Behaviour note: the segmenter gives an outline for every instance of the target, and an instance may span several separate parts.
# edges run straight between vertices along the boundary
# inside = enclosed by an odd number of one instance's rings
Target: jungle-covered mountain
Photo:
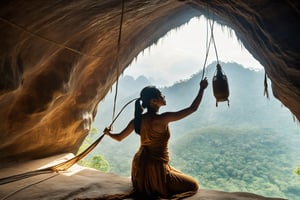
[[[270,100],[264,96],[264,72],[247,69],[236,63],[220,63],[228,78],[230,91],[228,107],[227,102],[219,103],[218,108],[213,94],[211,81],[216,69],[216,63],[212,63],[207,67],[205,76],[209,79],[209,86],[204,95],[202,103],[196,112],[184,119],[170,124],[171,132],[170,146],[171,165],[180,170],[195,177],[199,181],[200,187],[228,191],[241,191],[254,192],[262,195],[295,199],[300,196],[300,178],[294,173],[295,169],[300,163],[300,131],[299,124],[295,122],[291,113],[270,93]],[[130,176],[131,159],[139,146],[139,135],[132,134],[120,143],[106,137],[89,156],[88,160],[98,154],[102,155],[105,161],[105,170],[125,176]],[[167,105],[160,111],[176,111],[190,105],[198,90],[202,71],[185,80],[181,80],[169,87],[160,88],[166,97]],[[117,111],[130,100],[139,96],[139,92],[144,86],[152,84],[146,77],[135,78],[128,76],[123,76],[119,81]],[[97,135],[93,133],[86,140],[91,141],[101,134],[103,129],[111,123],[114,94],[112,91],[99,105],[102,115],[97,117],[93,125],[98,131]],[[133,116],[135,104],[131,103],[122,113],[112,128],[117,132],[126,126]],[[269,91],[271,92],[269,81]]]

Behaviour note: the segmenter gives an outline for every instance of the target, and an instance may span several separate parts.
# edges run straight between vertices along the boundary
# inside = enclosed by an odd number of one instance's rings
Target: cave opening
[[[5,76],[1,80],[0,115],[5,117],[1,118],[0,130],[1,134],[0,157],[2,164],[12,160],[21,162],[67,152],[75,153],[89,129],[96,112],[97,104],[105,95],[119,74],[112,65],[119,18],[120,5],[115,1],[96,1],[65,2],[53,1],[42,2],[35,1],[25,2],[17,0],[1,2],[1,33],[2,38],[1,71]],[[296,135],[286,127],[294,127],[283,120],[291,117],[289,112],[282,115],[280,102],[275,105],[264,98],[260,89],[244,89],[254,85],[255,75],[243,77],[243,81],[238,84],[231,84],[231,103],[231,107],[223,106],[216,109],[214,105],[208,105],[213,101],[208,93],[200,113],[206,118],[196,115],[172,127],[174,135],[170,147],[173,158],[171,164],[196,177],[204,188],[212,188],[230,191],[252,191],[270,196],[275,195],[295,199],[294,194],[300,193],[291,169],[299,163],[291,164],[290,158],[298,157],[299,150],[293,145],[300,142]],[[221,22],[236,28],[242,41],[247,47],[264,65],[272,82],[272,90],[275,96],[299,118],[299,87],[298,53],[299,17],[297,5],[294,1],[282,2],[265,1],[245,2],[227,1],[128,1],[126,18],[127,30],[126,43],[131,51],[123,50],[122,71],[141,50],[153,43],[167,31],[185,22],[188,17],[198,15],[207,8],[208,4]],[[117,173],[126,171],[138,143],[136,135],[132,135],[124,144],[116,144],[106,138],[99,147],[105,157],[112,151],[125,158],[110,158],[108,169]],[[188,98],[199,80],[196,74],[161,88],[168,98],[168,109],[175,109],[183,103],[183,98]],[[224,65],[230,81],[237,83],[232,77],[239,78],[237,74],[233,75],[227,68],[227,61]],[[105,112],[105,106],[99,106],[99,112],[110,122],[110,114]],[[109,123],[101,121],[98,133]],[[184,86],[191,83],[189,78],[195,81],[187,91]],[[132,116],[132,107],[129,113],[121,116]],[[248,101],[259,98],[262,102]],[[117,121],[126,123],[128,118]],[[244,69],[238,66],[234,72]],[[201,63],[192,74],[197,73]],[[128,145],[134,152],[127,150]],[[258,80],[260,87],[263,80]],[[176,92],[171,93],[171,86]],[[111,109],[111,103],[107,107]],[[213,108],[217,113],[212,112]]]
[[[218,26],[215,31],[220,33],[215,35],[220,50],[221,62],[229,78],[230,84],[230,96],[231,106],[223,105],[215,108],[211,88],[205,95],[202,104],[196,114],[181,121],[170,125],[172,132],[170,143],[171,162],[173,166],[195,177],[204,188],[224,190],[229,192],[238,191],[254,192],[263,195],[290,198],[294,198],[300,190],[297,189],[298,179],[294,171],[299,163],[300,152],[297,147],[300,141],[299,128],[293,121],[291,114],[272,94],[269,100],[263,95],[263,83],[264,73],[262,67],[238,41],[232,34],[232,30],[226,27]],[[203,57],[204,53],[198,47],[205,43],[185,35],[190,33],[194,29],[189,26],[204,26],[205,18],[194,18],[189,23],[176,30],[171,32],[154,46],[144,50],[126,70],[119,80],[118,108],[133,98],[138,97],[140,89],[147,85],[158,85],[166,97],[168,104],[162,111],[175,111],[189,105],[193,98],[200,79],[202,61],[199,57]],[[139,138],[136,134],[132,134],[121,143],[117,143],[110,138],[104,138],[102,142],[87,159],[91,159],[95,156],[103,156],[101,161],[105,167],[101,169],[125,176],[130,176],[131,160],[139,145]],[[111,121],[114,91],[105,97],[104,101],[99,104],[98,113],[92,126],[95,128],[86,140],[93,140]],[[134,106],[130,105],[121,115],[114,127],[116,131],[122,130],[133,116]],[[211,80],[215,67],[215,56],[212,50],[209,57],[207,75],[211,84]],[[179,38],[189,38],[194,43],[186,46],[179,46]],[[164,75],[165,79],[171,76],[172,80],[154,79],[158,75]],[[186,74],[183,70],[191,66],[196,67]],[[228,45],[235,50],[239,49],[242,54],[229,50]],[[179,58],[183,51],[189,56],[183,58]],[[173,69],[179,69],[178,77]],[[286,187],[282,187],[283,183],[288,183]],[[197,56],[191,56],[195,51]],[[226,39],[230,39],[226,46]],[[224,29],[228,31],[226,36]],[[205,39],[204,35],[200,38]],[[176,55],[172,54],[173,50]],[[161,59],[165,56],[165,60]]]

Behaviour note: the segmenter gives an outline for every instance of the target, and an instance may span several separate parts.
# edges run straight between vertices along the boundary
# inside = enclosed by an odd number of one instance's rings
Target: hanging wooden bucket
[[[216,99],[216,107],[218,106],[218,102],[222,102],[227,101],[229,107],[229,98],[228,100],[229,94],[229,89],[227,77],[222,70],[222,69],[220,65],[221,64],[217,64],[217,69],[215,74],[213,78],[213,92]]]

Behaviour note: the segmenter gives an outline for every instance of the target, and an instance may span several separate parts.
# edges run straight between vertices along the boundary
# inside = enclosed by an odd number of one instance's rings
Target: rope
[[[205,69],[209,52],[211,42],[213,42],[214,46],[215,53],[216,55],[217,62],[219,65],[219,59],[216,44],[213,31],[214,27],[215,20],[214,19],[214,15],[212,18],[212,24],[211,21],[208,19],[207,18],[206,31],[206,52],[205,59],[203,67],[201,80],[205,79],[204,78],[205,73]],[[210,39],[208,43],[208,22],[210,27],[211,32]],[[208,1],[207,2],[207,9],[208,17],[209,19],[210,15]]]
[[[216,46],[213,32],[215,20],[213,16],[212,24],[209,19],[210,15],[208,1],[207,2],[207,9],[208,17],[206,25],[206,52],[204,64],[202,70],[202,75],[201,80],[205,79],[204,78],[206,66],[207,61],[210,47],[212,40],[214,44],[215,54],[216,52],[217,63],[219,63],[218,55]],[[209,41],[208,40],[208,23],[209,23],[211,33]]]
[[[117,47],[117,56],[116,61],[114,66],[116,66],[117,70],[117,77],[115,89],[115,94],[114,99],[113,108],[112,121],[115,117],[116,105],[118,92],[119,76],[119,55],[121,44],[120,46],[121,42],[122,28],[123,22],[124,8],[125,0],[122,0],[122,9],[120,22],[119,31]],[[109,128],[111,129],[112,127],[112,123]]]
[[[52,173],[54,172],[65,171],[84,157],[95,148],[100,141],[101,141],[104,136],[104,134],[103,134],[92,144],[84,151],[76,156],[64,162],[60,163],[56,165],[41,169],[37,170],[31,171],[24,173],[11,176],[2,178],[0,180],[0,185],[6,184],[12,182],[13,182],[27,178],[38,175],[43,174]]]
[[[208,23],[208,19],[206,21],[206,48],[208,48],[208,40],[209,30]],[[208,17],[207,18],[209,18],[209,9],[208,1],[205,3],[207,3],[206,7],[207,6]]]
[[[43,179],[39,180],[35,182],[20,188],[8,194],[0,199],[1,200],[5,200],[17,193],[28,188],[32,186],[40,183],[55,177],[56,176],[60,175],[57,173],[55,174],[50,176]]]
[[[112,121],[110,125],[108,126],[111,127],[112,127],[113,124],[122,112],[129,104],[138,99],[139,98],[135,98],[131,100],[124,105],[116,116]]]
[[[218,54],[216,44],[213,32],[213,24],[210,23],[212,22],[209,21],[210,26],[211,30],[211,36],[214,46],[216,56],[217,62],[219,65],[219,61]],[[215,19],[214,21],[214,16],[213,18],[213,22],[214,24]]]
[[[38,34],[33,32],[22,26],[12,22],[0,16],[0,20],[5,23],[22,31],[25,32],[34,37],[36,37],[43,40],[55,45],[61,48],[63,48],[68,50],[72,52],[83,56],[97,58],[102,58],[103,56],[94,55],[90,55],[83,52],[67,46],[63,44],[61,44],[55,41]]]
[[[214,20],[211,26],[211,36],[207,46],[206,51],[205,59],[203,67],[201,80],[205,79],[204,78],[205,73],[205,69],[206,65],[209,52],[211,42],[213,39],[213,34]],[[208,31],[207,32],[208,34]]]

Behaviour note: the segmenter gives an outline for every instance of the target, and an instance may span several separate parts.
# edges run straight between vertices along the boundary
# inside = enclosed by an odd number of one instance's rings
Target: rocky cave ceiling
[[[231,27],[244,45],[264,67],[267,74],[272,83],[273,95],[283,103],[299,121],[300,117],[300,89],[299,44],[300,26],[299,19],[300,7],[298,1],[288,0],[284,1],[264,0],[229,0],[225,1],[221,0],[180,0],[125,0],[121,42],[119,54],[119,65],[116,65],[117,47],[122,0],[46,0],[42,1],[34,0],[2,0],[0,4],[0,70],[1,74],[0,85],[0,160],[5,163],[10,160],[31,159],[66,152],[76,152],[89,130],[91,123],[97,112],[97,105],[109,90],[119,74],[124,70],[139,53],[165,35],[168,31],[185,23],[195,16],[207,15],[208,7],[218,23]]]

